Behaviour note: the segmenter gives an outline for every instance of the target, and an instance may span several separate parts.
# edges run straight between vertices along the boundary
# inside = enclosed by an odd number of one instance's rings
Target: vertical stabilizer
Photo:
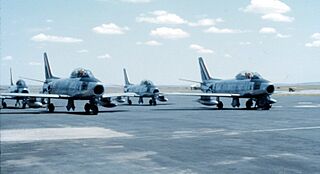
[[[131,85],[131,83],[129,81],[127,73],[125,68],[123,69],[124,73],[125,86]]]
[[[203,57],[199,57],[199,62],[200,70],[202,81],[204,81],[212,79],[210,75],[208,70],[207,69],[205,64],[202,58]]]
[[[45,51],[44,56],[44,60],[45,72],[45,76],[46,80],[49,79],[57,79],[57,77],[54,77],[52,74],[49,62],[47,57],[47,53]]]
[[[10,85],[13,86],[14,84],[13,85],[13,80],[12,69],[10,67]]]

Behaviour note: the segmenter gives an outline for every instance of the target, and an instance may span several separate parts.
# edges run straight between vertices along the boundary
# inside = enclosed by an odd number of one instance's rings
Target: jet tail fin
[[[12,69],[10,67],[10,83],[12,87],[14,85],[13,80]]]
[[[202,58],[203,57],[199,57],[199,62],[200,70],[202,81],[204,81],[212,79],[212,77],[210,75],[209,71],[208,71],[206,66]]]
[[[47,55],[46,51],[44,54],[44,60],[45,72],[45,76],[46,80],[51,79],[58,79],[57,77],[53,76],[51,70]]]
[[[123,70],[124,72],[124,76],[125,86],[130,85],[132,84],[130,83],[125,67]]]

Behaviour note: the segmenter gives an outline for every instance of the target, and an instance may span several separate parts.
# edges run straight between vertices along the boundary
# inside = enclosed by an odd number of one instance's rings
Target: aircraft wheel
[[[249,99],[246,103],[246,109],[251,109],[251,108],[253,104],[252,99]]]
[[[151,98],[149,101],[150,106],[151,105],[153,105],[153,102]]]
[[[84,107],[85,112],[88,114],[90,113],[90,104],[88,103],[86,103]]]
[[[128,104],[131,105],[132,105],[132,100],[128,100]]]
[[[25,109],[26,107],[26,103],[23,103],[22,105],[22,109]]]
[[[2,104],[3,108],[7,108],[7,103],[6,102],[2,102]]]
[[[223,108],[223,104],[220,100],[217,105],[218,109],[222,109]]]
[[[156,100],[154,100],[152,101],[154,106],[158,105],[157,104]]]
[[[99,111],[98,108],[98,106],[96,105],[91,105],[91,108],[93,115],[97,115]]]
[[[49,113],[50,111],[51,113],[54,112],[55,108],[54,104],[52,103],[51,102],[48,106]]]

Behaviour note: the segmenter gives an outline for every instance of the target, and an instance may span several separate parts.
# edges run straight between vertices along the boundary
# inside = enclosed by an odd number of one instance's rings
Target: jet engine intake
[[[269,87],[268,85],[266,89],[267,93],[272,94],[273,93],[275,89],[274,85],[269,85]]]
[[[94,88],[94,94],[99,95],[103,94],[104,93],[104,89],[103,85],[96,85]]]
[[[157,88],[153,90],[154,95],[155,94],[160,92],[159,89],[157,89]]]

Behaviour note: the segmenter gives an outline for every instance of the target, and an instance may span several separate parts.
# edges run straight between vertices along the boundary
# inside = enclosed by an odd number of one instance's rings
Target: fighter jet
[[[5,99],[12,99],[16,100],[15,107],[20,107],[21,105],[20,100],[22,100],[22,106],[23,110],[27,104],[29,108],[37,108],[42,107],[42,103],[38,101],[34,98],[26,97],[10,96],[6,96],[6,97],[3,96],[1,97],[2,101],[2,107],[5,108],[7,107],[7,102],[6,104]],[[14,85],[13,80],[12,70],[10,67],[10,87],[8,88],[8,92],[11,93],[29,93],[29,91],[28,86],[27,86],[25,81],[21,79],[19,79]]]
[[[84,109],[86,113],[90,113],[91,110],[94,115],[98,114],[98,104],[99,104],[105,107],[112,107],[117,106],[111,102],[111,97],[126,96],[130,96],[130,94],[104,94],[104,87],[102,83],[96,78],[94,76],[91,71],[83,68],[80,68],[73,70],[69,78],[58,78],[52,74],[46,52],[44,55],[45,80],[43,84],[43,88],[42,93],[38,94],[6,93],[0,94],[0,96],[28,97],[42,98],[47,100],[47,107],[50,112],[54,112],[55,108],[54,104],[51,101],[51,99],[64,99],[68,101],[66,108],[69,112],[70,109],[74,110],[75,108],[74,100],[86,100],[89,102],[85,104]]]
[[[255,101],[254,107],[261,109],[268,110],[271,108],[272,104],[276,103],[276,100],[271,98],[271,96],[275,89],[274,84],[264,78],[256,72],[242,72],[236,75],[234,79],[227,80],[217,79],[212,77],[209,72],[202,58],[200,56],[199,63],[202,82],[198,82],[203,93],[172,93],[169,95],[179,95],[196,96],[200,96],[200,99],[196,100],[200,103],[204,105],[216,105],[218,109],[223,109],[223,104],[220,98],[223,97],[227,97],[232,98],[232,103],[230,104],[234,107],[240,107],[240,98],[248,98],[245,105],[247,109],[252,108]],[[212,97],[216,97],[216,99],[212,99]]]
[[[124,90],[125,93],[135,93],[134,97],[139,97],[138,103],[141,104],[143,104],[143,98],[150,98],[149,103],[151,105],[155,105],[157,104],[156,100],[163,102],[165,102],[169,100],[162,95],[160,95],[160,92],[157,86],[154,85],[152,81],[148,80],[142,80],[140,84],[138,85],[137,85],[130,83],[126,70],[127,69],[123,69],[124,73],[124,79],[125,83]],[[132,103],[129,96],[128,95],[127,100],[128,104],[131,105]]]

